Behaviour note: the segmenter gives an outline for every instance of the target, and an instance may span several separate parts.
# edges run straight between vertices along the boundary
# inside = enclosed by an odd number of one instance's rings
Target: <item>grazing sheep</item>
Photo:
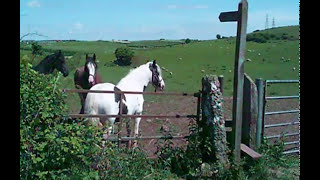
[[[169,74],[172,75],[174,73],[170,72]]]
[[[258,53],[258,56],[262,55],[260,54],[262,53]]]
[[[246,60],[249,62],[253,61],[249,58]]]
[[[205,73],[205,70],[201,70],[202,73]]]
[[[229,70],[229,73],[233,72],[231,71],[233,70]]]
[[[292,70],[295,71],[296,69],[297,68],[293,67]]]
[[[181,56],[178,60],[182,60]]]

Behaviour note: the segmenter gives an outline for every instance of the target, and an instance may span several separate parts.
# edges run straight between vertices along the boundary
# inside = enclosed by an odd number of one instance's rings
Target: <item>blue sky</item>
[[[25,39],[65,39],[88,40],[110,40],[114,39],[141,40],[148,40],[164,38],[167,39],[181,39],[186,38],[206,40],[209,39],[215,39],[217,34],[224,36],[236,36],[236,22],[219,22],[218,16],[221,12],[236,11],[240,0],[20,0],[20,37],[26,33],[37,32],[48,37],[44,37],[30,36]],[[276,27],[280,26],[295,25],[299,25],[299,0],[248,0],[249,5],[248,16],[248,23],[247,32],[251,32],[257,29],[265,29],[266,13],[269,18],[269,26],[270,28],[274,17]]]

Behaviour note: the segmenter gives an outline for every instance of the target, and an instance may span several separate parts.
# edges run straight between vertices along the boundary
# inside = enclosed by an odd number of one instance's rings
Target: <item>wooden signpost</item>
[[[234,80],[233,101],[233,105],[232,128],[231,137],[230,139],[231,147],[233,150],[236,162],[240,161],[241,142],[242,124],[243,102],[243,96],[244,74],[244,62],[245,56],[246,34],[247,24],[248,4],[247,0],[241,0],[238,6],[238,11],[224,12],[220,14],[219,19],[222,22],[237,22],[237,27],[236,50],[235,56],[234,75]]]

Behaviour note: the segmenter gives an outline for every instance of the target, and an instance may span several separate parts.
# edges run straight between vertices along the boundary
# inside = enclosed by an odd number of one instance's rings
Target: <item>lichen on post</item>
[[[227,156],[228,148],[227,144],[226,135],[225,121],[223,115],[223,96],[220,88],[220,84],[217,75],[208,75],[202,79],[202,98],[201,102],[202,110],[202,118],[200,126],[203,130],[203,135],[209,136],[213,147],[212,148],[213,153],[211,158],[218,163],[221,163],[225,168],[229,168],[229,162]]]

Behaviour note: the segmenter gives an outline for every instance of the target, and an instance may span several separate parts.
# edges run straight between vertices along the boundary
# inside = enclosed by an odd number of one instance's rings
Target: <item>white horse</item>
[[[121,91],[130,91],[143,92],[150,82],[152,83],[156,90],[164,90],[165,84],[161,74],[160,66],[156,64],[156,60],[152,61],[154,62],[149,62],[138,67],[132,70],[116,85],[109,83],[105,83],[97,84],[90,89],[91,90]],[[98,114],[117,115],[119,112],[120,94],[112,93],[88,93],[85,102],[85,106],[84,113],[94,115]],[[128,115],[142,115],[144,99],[142,94],[124,94],[123,105],[123,113],[126,113]],[[95,124],[101,127],[105,125],[109,122],[108,133],[109,135],[113,129],[114,123],[117,118],[111,117],[109,118],[89,118],[89,123]],[[138,134],[141,117],[135,118],[135,123],[134,136],[136,137]]]

